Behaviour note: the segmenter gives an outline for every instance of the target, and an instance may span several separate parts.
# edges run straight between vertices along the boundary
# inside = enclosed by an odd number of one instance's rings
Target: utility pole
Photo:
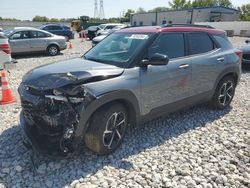
[[[100,0],[100,10],[99,17],[100,19],[104,19],[105,17],[104,9],[103,0]]]
[[[99,14],[98,16],[98,7],[97,0],[95,0],[94,3],[95,8],[94,11],[94,18],[98,18]]]

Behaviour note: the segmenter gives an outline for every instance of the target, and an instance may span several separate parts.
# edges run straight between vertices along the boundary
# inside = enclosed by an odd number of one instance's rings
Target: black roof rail
[[[209,25],[205,25],[191,24],[166,24],[161,27],[179,27],[177,26],[182,27],[192,27],[205,28],[209,28],[213,29],[215,28]]]

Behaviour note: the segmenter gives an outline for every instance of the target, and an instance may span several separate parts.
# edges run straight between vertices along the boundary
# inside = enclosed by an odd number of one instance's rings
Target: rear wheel
[[[96,153],[100,155],[108,154],[114,152],[115,150],[121,143],[125,134],[126,128],[128,123],[128,118],[126,109],[123,105],[119,104],[114,104],[107,106],[103,107],[96,112],[95,113],[91,119],[89,123],[90,123],[89,127],[84,137],[85,143],[87,147]]]
[[[212,107],[213,107],[217,109],[223,109],[230,105],[231,102],[234,96],[236,84],[235,80],[230,76],[226,76],[220,81],[217,87],[213,97],[210,103]]]
[[[48,46],[47,50],[47,54],[51,56],[54,56],[58,54],[59,53],[59,49],[58,46],[54,45],[49,45],[51,46]]]

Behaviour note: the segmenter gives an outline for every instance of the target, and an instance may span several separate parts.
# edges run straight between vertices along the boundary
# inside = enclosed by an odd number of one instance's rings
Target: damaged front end
[[[80,144],[75,142],[80,139],[75,139],[75,133],[76,129],[79,125],[81,111],[96,97],[82,84],[74,85],[70,85],[55,89],[42,91],[35,88],[24,83],[21,83],[19,90],[21,100],[22,110],[20,119],[26,136],[29,143],[38,155],[42,154],[52,156],[56,156],[65,157],[74,153]]]

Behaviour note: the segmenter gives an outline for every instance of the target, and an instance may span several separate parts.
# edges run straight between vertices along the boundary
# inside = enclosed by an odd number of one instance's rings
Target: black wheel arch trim
[[[131,91],[125,90],[116,90],[118,91],[113,91],[102,95],[97,97],[88,104],[90,105],[85,106],[80,113],[80,121],[76,129],[75,134],[75,138],[78,139],[82,137],[87,129],[88,122],[91,117],[95,111],[106,104],[117,101],[124,101],[129,109],[128,112],[129,117],[131,118],[129,123],[132,123],[136,125],[140,122],[140,110],[138,101],[135,95]]]
[[[229,67],[223,70],[218,77],[215,82],[215,84],[213,90],[215,91],[219,83],[222,79],[224,77],[229,74],[235,74],[237,77],[236,84],[236,86],[240,79],[241,69],[238,65],[237,65],[238,66]]]

